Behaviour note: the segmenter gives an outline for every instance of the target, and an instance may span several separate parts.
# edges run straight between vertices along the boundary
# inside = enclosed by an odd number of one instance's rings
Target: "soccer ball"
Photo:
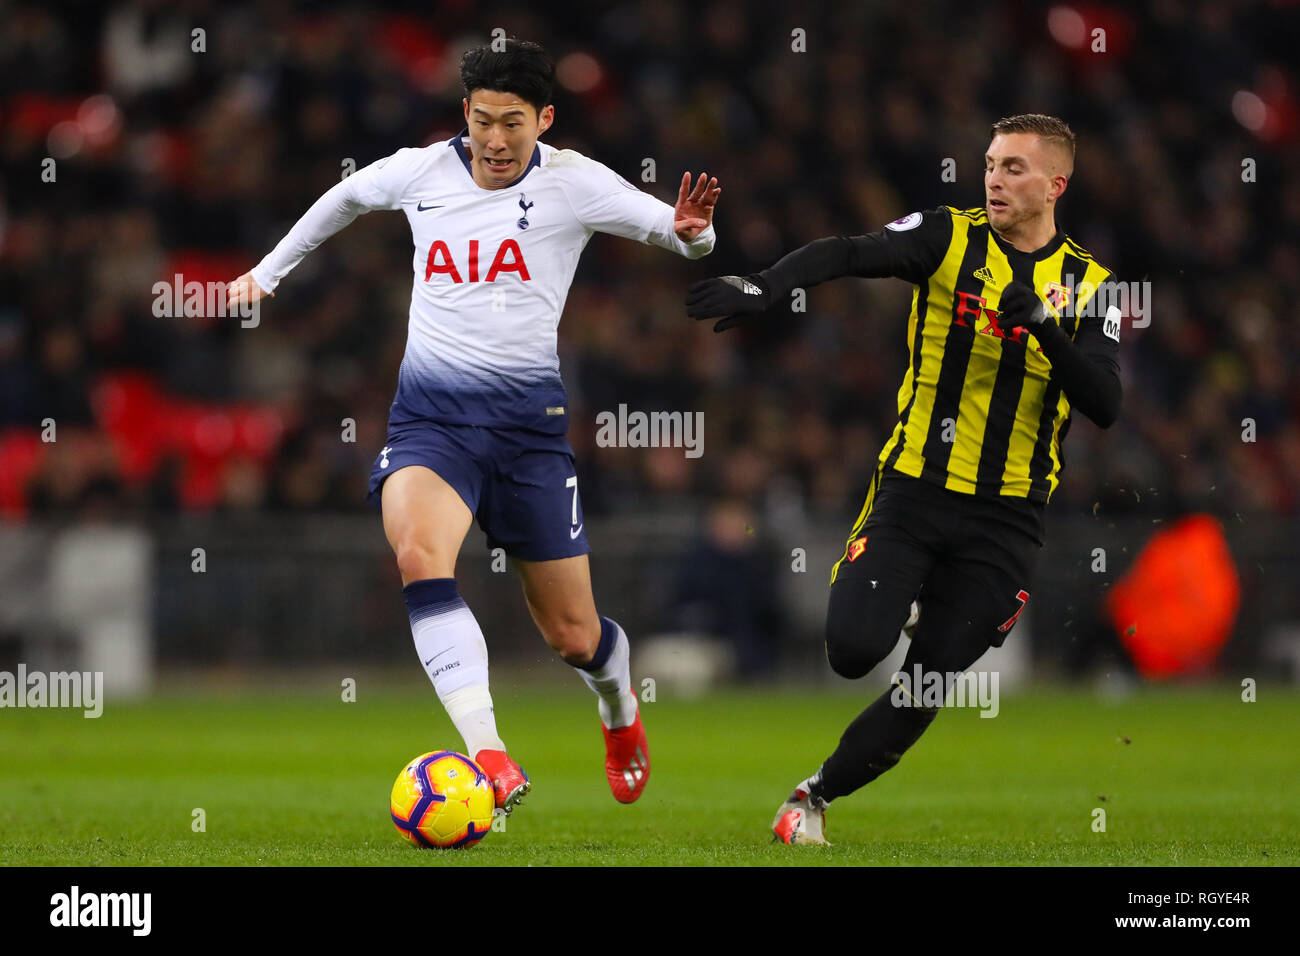
[[[391,818],[399,833],[415,846],[423,848],[466,848],[474,845],[488,833],[492,825],[495,802],[493,786],[481,768],[466,756],[452,751],[437,751],[424,754],[410,761],[399,774],[392,789],[390,804]]]

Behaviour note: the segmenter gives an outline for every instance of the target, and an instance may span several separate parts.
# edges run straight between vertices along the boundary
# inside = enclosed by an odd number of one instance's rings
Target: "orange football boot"
[[[480,766],[490,779],[494,788],[496,807],[505,811],[508,816],[531,789],[530,779],[520,766],[511,759],[505,751],[483,749],[475,757],[475,762]]]
[[[606,746],[606,759],[605,766],[608,782],[616,800],[622,803],[632,803],[640,797],[647,783],[651,768],[648,756],[647,738],[638,709],[635,721],[627,727],[611,730],[602,725]]]

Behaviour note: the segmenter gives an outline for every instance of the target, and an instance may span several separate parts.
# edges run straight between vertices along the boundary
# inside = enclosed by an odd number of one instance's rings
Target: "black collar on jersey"
[[[463,144],[463,139],[468,137],[468,128],[466,127],[448,142],[455,150],[472,179],[472,173],[471,156]],[[502,188],[510,188],[522,181],[533,168],[540,166],[541,156],[540,147],[535,145],[532,156],[528,164],[519,177]]]
[[[1033,261],[1042,261],[1052,256],[1066,239],[1065,233],[1058,227],[1057,232],[1045,245],[1032,252],[1025,252],[1016,248],[996,232],[990,222],[989,229],[990,233],[1006,255],[1026,257]]]

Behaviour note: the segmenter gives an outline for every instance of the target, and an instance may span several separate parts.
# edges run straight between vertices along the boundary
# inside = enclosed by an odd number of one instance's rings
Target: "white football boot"
[[[825,837],[825,819],[826,801],[811,795],[805,784],[800,784],[779,809],[772,825],[775,838],[786,844],[816,844],[829,845]]]

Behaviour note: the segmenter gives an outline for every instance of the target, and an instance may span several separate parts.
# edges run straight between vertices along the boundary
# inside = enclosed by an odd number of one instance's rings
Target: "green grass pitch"
[[[358,702],[342,703],[336,684],[317,693],[165,696],[135,704],[110,704],[97,721],[74,711],[0,709],[0,865],[1187,865],[1298,865],[1300,859],[1300,694],[1264,685],[1256,703],[1242,703],[1238,687],[1146,688],[1117,703],[1075,691],[1043,688],[1002,696],[1000,715],[982,720],[976,710],[946,710],[898,766],[862,791],[833,805],[827,817],[831,847],[788,847],[771,843],[770,817],[792,785],[817,766],[867,698],[836,692],[730,691],[703,699],[642,704],[654,763],[651,783],[639,804],[616,805],[603,778],[603,748],[593,701],[579,684],[518,692],[499,679],[494,688],[500,728],[535,788],[504,828],[467,852],[419,851],[402,842],[387,817],[388,790],[405,761],[426,750],[462,747],[431,691],[358,689]],[[1094,808],[1106,810],[1106,832],[1093,832]],[[206,832],[192,831],[193,809],[206,813]]]

